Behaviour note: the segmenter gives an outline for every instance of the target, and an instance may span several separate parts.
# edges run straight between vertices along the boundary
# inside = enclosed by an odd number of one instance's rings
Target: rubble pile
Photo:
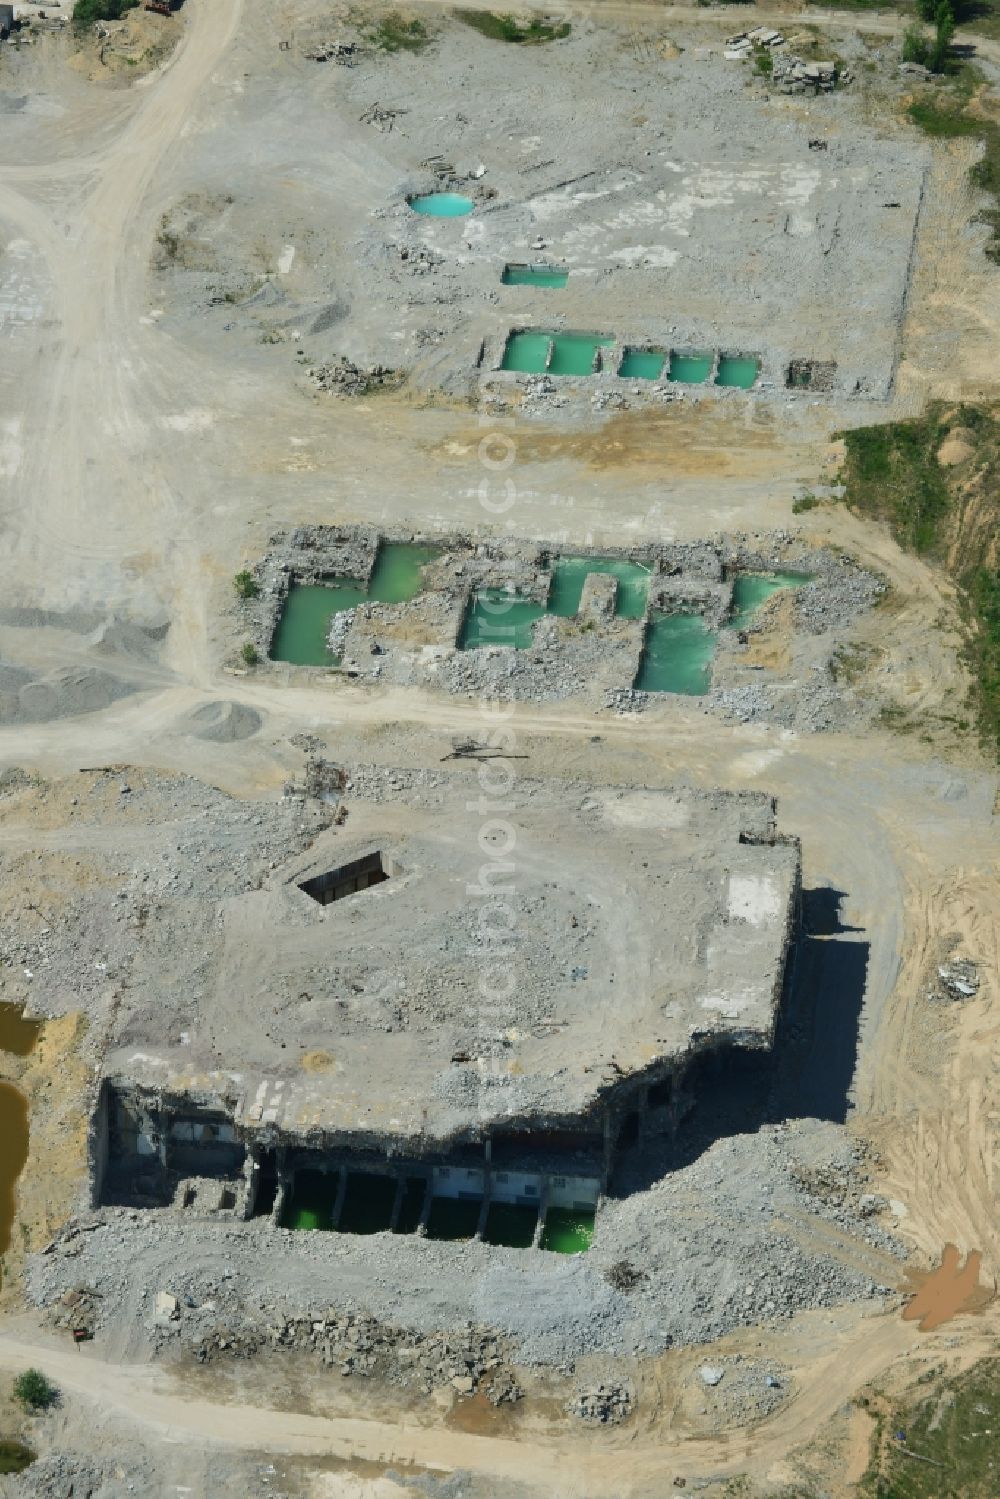
[[[967,959],[957,958],[937,967],[938,988],[932,993],[931,998],[961,1001],[975,997],[980,987],[980,980],[976,964]]]
[[[396,388],[405,377],[401,371],[377,364],[368,368],[362,368],[342,356],[336,361],[309,367],[307,371],[308,378],[322,391],[352,397],[364,396],[379,388]]]
[[[614,1425],[624,1422],[631,1412],[633,1404],[632,1390],[626,1385],[615,1383],[602,1383],[595,1386],[579,1389],[567,1407],[570,1413],[585,1421]]]

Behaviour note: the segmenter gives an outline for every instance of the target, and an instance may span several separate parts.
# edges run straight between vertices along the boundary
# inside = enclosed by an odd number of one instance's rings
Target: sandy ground
[[[478,727],[478,707],[422,695],[260,684],[219,672],[217,610],[237,553],[293,508],[302,520],[327,517],[330,493],[346,511],[364,511],[372,474],[379,480],[374,512],[435,523],[446,473],[449,524],[477,519],[475,433],[467,409],[418,410],[398,396],[320,416],[252,371],[228,373],[158,332],[150,313],[148,259],[157,223],[182,178],[185,142],[210,129],[217,100],[243,87],[236,38],[245,20],[241,0],[189,0],[181,42],[169,62],[128,90],[95,90],[56,57],[38,59],[40,91],[61,101],[0,166],[0,232],[24,272],[18,306],[1,325],[3,592],[12,605],[125,608],[141,620],[172,619],[161,660],[138,671],[138,692],[86,717],[0,728],[0,765],[27,764],[48,775],[103,762],[177,768],[246,795],[275,795],[297,759],[287,741],[300,733],[380,759],[435,764],[457,734]],[[983,1251],[986,1283],[999,1273],[995,1202],[997,1024],[997,874],[992,775],[970,744],[947,735],[796,736],[757,728],[722,731],[691,707],[633,722],[582,715],[571,705],[516,713],[518,740],[553,774],[628,774],[641,783],[684,772],[698,784],[765,788],[779,796],[783,826],[802,836],[807,876],[847,892],[842,914],[873,942],[851,1125],[879,1149],[881,1190],[901,1202],[916,1264],[935,1262],[946,1242]],[[831,1432],[831,1493],[858,1467],[865,1431],[838,1412],[869,1379],[913,1377],[958,1336],[965,1358],[996,1340],[993,1313],[926,1335],[895,1317],[796,1326],[773,1340],[796,1369],[797,1397],[756,1430],[691,1440],[665,1400],[650,1400],[643,1428],[585,1437],[557,1422],[534,1439],[453,1431],[431,1416],[280,1409],[220,1383],[212,1398],[186,1399],[162,1370],[114,1365],[56,1344],[27,1324],[0,1336],[0,1362],[10,1370],[37,1362],[65,1387],[64,1440],[81,1440],[96,1406],[166,1455],[185,1443],[301,1456],[317,1467],[313,1493],[390,1495],[399,1488],[387,1474],[320,1472],[319,1457],[411,1464],[430,1473],[471,1472],[472,1493],[655,1494],[674,1477],[749,1473],[763,1486],[800,1482],[802,1452]],[[647,431],[631,415],[611,420],[596,437],[533,432],[511,528],[530,536],[563,528],[578,539],[655,531],[663,519],[636,478],[653,469],[675,487],[678,534],[792,524],[790,494],[822,473],[829,433],[805,427],[789,447],[775,431],[756,431],[735,477],[731,452],[744,446],[741,431],[702,433],[693,453],[683,418],[666,413]],[[963,183],[964,147],[939,148],[920,226],[897,398],[900,411],[929,395],[995,393],[996,281],[951,227],[974,209]],[[899,603],[887,626],[871,625],[889,695],[923,716],[952,711],[960,675],[954,598],[941,580],[870,527],[839,515],[807,533],[837,542],[890,577]],[[40,1236],[79,1169],[79,1139],[68,1122],[54,1133],[37,1126],[32,1149],[51,1171],[44,1188],[24,1187],[24,1221]],[[944,943],[975,957],[984,980],[977,999],[959,1008],[928,1010],[924,989]],[[237,746],[192,738],[186,715],[223,697],[258,711],[262,730]],[[68,1034],[53,1034],[39,1062],[65,1076]],[[646,25],[648,10],[619,7],[621,24]],[[706,23],[703,12],[675,10],[668,24]],[[747,14],[733,9],[712,24],[736,31]],[[891,36],[895,21],[866,17],[865,30]],[[856,23],[809,12],[829,30]],[[81,635],[78,661],[102,660]]]

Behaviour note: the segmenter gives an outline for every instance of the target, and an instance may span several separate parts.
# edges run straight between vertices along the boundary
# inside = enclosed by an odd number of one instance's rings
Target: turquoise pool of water
[[[409,199],[409,207],[416,213],[429,216],[450,218],[464,216],[472,212],[474,207],[473,200],[460,194],[450,193],[432,193],[434,194],[419,195]]]
[[[624,559],[589,557],[585,558],[562,557],[553,564],[552,580],[547,605],[547,612],[560,617],[573,617],[578,613],[586,576],[591,573],[611,574],[618,580],[615,609],[615,615],[620,618],[640,619],[644,613],[650,578],[650,569]]]
[[[755,383],[759,370],[759,362],[756,358],[724,357],[719,360],[715,383],[720,386],[748,389]]]
[[[293,584],[289,590],[271,646],[271,659],[298,665],[332,666],[337,664],[337,658],[328,650],[327,641],[331,620],[337,612],[355,607],[365,600],[364,587],[355,580],[331,579],[329,585],[311,585]]]
[[[502,284],[508,286],[526,286],[550,289],[563,289],[568,281],[568,272],[542,265],[520,264],[507,264],[502,273]]]
[[[761,605],[776,592],[783,589],[799,587],[811,581],[811,575],[799,572],[785,571],[768,574],[753,574],[741,573],[734,579],[732,609],[728,623],[733,629],[745,629]]]
[[[610,346],[615,341],[610,338],[587,334],[559,334],[554,337],[553,351],[547,373],[556,376],[586,376],[594,372],[595,355],[599,348]]]
[[[541,1248],[559,1253],[570,1254],[585,1252],[592,1245],[595,1217],[595,1212],[561,1208],[550,1208],[546,1215],[541,1241]]]
[[[355,607],[366,601],[394,604],[409,601],[421,591],[423,567],[440,554],[436,548],[403,543],[385,543],[379,548],[367,590],[358,579],[331,579],[329,584],[311,585],[293,584],[289,591],[271,646],[271,659],[301,665],[334,666],[339,660],[329,650],[326,643],[332,618],[336,613]]]
[[[666,351],[626,348],[618,372],[621,377],[655,380],[660,377],[667,359]]]
[[[699,615],[652,613],[648,624],[639,669],[634,683],[636,690],[678,693],[688,695],[703,695],[708,691],[711,677],[711,664],[715,648],[715,636]]]
[[[509,334],[500,368],[508,371],[537,374],[545,371],[551,343],[550,334],[530,331],[522,331]]]
[[[684,355],[671,353],[669,365],[669,379],[674,382],[683,383],[702,383],[708,379],[713,363],[713,356],[708,354]]]
[[[544,606],[500,590],[482,590],[475,593],[466,612],[458,643],[459,649],[466,650],[486,646],[512,646],[517,649],[528,649],[532,644],[532,624],[546,613]]]

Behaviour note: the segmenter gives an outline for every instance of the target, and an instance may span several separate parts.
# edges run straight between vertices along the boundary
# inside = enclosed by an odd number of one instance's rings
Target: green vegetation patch
[[[1000,748],[1000,454],[1000,408],[968,405],[953,407],[933,402],[919,419],[844,432],[846,501],[852,509],[887,522],[902,547],[941,562],[962,592],[966,616],[971,627],[967,657],[978,684],[980,723],[984,736]],[[967,446],[970,454],[954,469],[944,469],[937,458],[942,443],[953,430]]]
[[[10,1439],[0,1439],[0,1474],[16,1474],[25,1470],[35,1459],[36,1454],[24,1444],[16,1440]]]
[[[964,66],[954,84],[944,89],[939,88],[914,100],[909,109],[910,119],[927,135],[936,139],[979,137],[983,146],[983,154],[970,170],[970,179],[974,187],[993,197],[995,206],[984,210],[980,216],[981,221],[990,225],[993,234],[985,247],[986,256],[1000,264],[1000,124],[990,118],[968,112],[975,89],[982,81],[973,69]]]
[[[491,39],[514,44],[538,44],[566,38],[571,33],[571,24],[567,22],[552,24],[545,23],[533,17],[527,24],[520,24],[513,15],[484,11],[459,9],[454,12],[457,19]]]
[[[391,12],[364,33],[365,41],[383,52],[394,53],[402,51],[418,53],[427,46],[431,38],[424,23],[416,18],[408,18],[398,12]]]
[[[940,420],[934,422],[926,412],[923,418],[854,430],[842,434],[846,445],[848,504],[888,521],[899,543],[920,554],[930,551],[938,540],[938,527],[949,511],[950,501],[945,475],[936,454],[950,427]]]
[[[859,1488],[865,1499],[995,1499],[1000,1485],[1000,1359],[984,1360],[956,1379],[930,1385],[913,1400],[878,1414],[878,1425],[869,1468]]]
[[[72,17],[74,30],[81,32],[89,30],[98,20],[120,20],[127,11],[138,6],[141,0],[77,0]]]
[[[40,1412],[48,1409],[57,1403],[59,1396],[58,1388],[46,1375],[36,1368],[29,1368],[15,1379],[13,1389],[14,1398],[27,1410],[33,1412]]]

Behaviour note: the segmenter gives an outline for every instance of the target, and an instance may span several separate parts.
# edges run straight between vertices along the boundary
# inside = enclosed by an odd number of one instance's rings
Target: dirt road
[[[188,0],[182,42],[170,62],[138,88],[91,105],[40,135],[35,158],[0,164],[0,226],[31,246],[31,276],[45,310],[44,323],[10,336],[11,408],[20,453],[1,493],[10,598],[62,606],[103,593],[113,605],[167,606],[172,623],[165,664],[140,694],[84,719],[0,729],[0,765],[28,764],[54,776],[88,764],[131,763],[185,771],[244,795],[276,794],[290,770],[289,738],[307,731],[336,753],[434,766],[448,752],[451,737],[479,727],[480,706],[425,694],[263,683],[221,672],[214,629],[220,565],[205,535],[219,526],[227,558],[239,551],[249,516],[262,527],[286,471],[261,464],[257,494],[240,465],[249,430],[319,430],[290,400],[267,407],[252,371],[220,383],[216,367],[157,331],[149,310],[148,262],[160,211],[180,181],[173,157],[210,116],[214,99],[243,85],[231,57],[243,0]],[[995,1124],[990,1107],[1000,1069],[1000,1031],[989,1002],[998,980],[997,886],[991,779],[972,757],[963,769],[936,760],[917,742],[883,734],[810,738],[759,728],[723,729],[695,708],[634,720],[594,718],[569,707],[520,708],[513,721],[532,772],[688,779],[702,785],[764,787],[779,796],[781,828],[803,837],[806,882],[844,890],[843,917],[871,943],[853,1122],[881,1148],[883,1187],[906,1208],[902,1229],[928,1258],[948,1240],[983,1251],[988,1275],[1000,1269],[995,1210]],[[245,1448],[406,1462],[512,1478],[549,1495],[660,1493],[673,1476],[771,1471],[815,1435],[859,1386],[924,1345],[914,1327],[890,1318],[861,1322],[832,1346],[802,1353],[795,1399],[757,1430],[723,1439],[676,1440],[652,1434],[514,1443],[422,1425],[332,1418],[181,1399],[155,1369],[107,1365],[94,1356],[0,1335],[0,1362],[11,1369],[39,1363],[85,1412],[95,1400],[169,1441],[217,1442]],[[980,351],[996,346],[995,303],[970,284],[946,231],[967,205],[959,174],[943,159],[935,169],[940,191],[922,229],[931,252],[917,278],[900,381],[904,396],[961,391],[979,368],[975,350],[957,377],[938,364],[942,328],[955,341],[976,321]],[[882,629],[918,712],[939,709],[954,689],[954,649],[943,647],[937,621],[954,609],[946,587],[871,529],[839,517],[837,540],[890,573],[909,612]],[[341,462],[362,478],[370,467],[430,524],[446,507],[410,474],[418,433],[433,453],[457,431],[455,414],[396,414],[401,451],[388,454],[383,413],[347,414],[322,435],[330,475]],[[925,977],[952,934],[977,956],[985,980],[981,998],[950,1017],[938,1058],[926,1030]],[[182,725],[190,710],[223,697],[257,709],[264,728],[238,748],[192,738]],[[581,502],[572,523],[581,536],[622,514],[626,481],[606,476]],[[746,513],[759,526],[788,519],[787,493],[769,491],[765,474]],[[705,493],[678,524],[712,530],[733,516]],[[790,13],[733,10],[715,20],[720,32]],[[701,8],[655,10],[656,22],[710,24]],[[810,11],[807,18],[830,31],[859,24],[856,15]],[[600,5],[569,11],[650,17],[652,7]],[[896,36],[902,18],[864,16],[865,31]],[[1000,45],[969,37],[984,55],[1000,61]],[[536,501],[529,488],[522,513],[537,530]],[[449,522],[476,509],[459,494]],[[997,1331],[983,1320],[969,1346]],[[236,500],[224,492],[236,472]]]

